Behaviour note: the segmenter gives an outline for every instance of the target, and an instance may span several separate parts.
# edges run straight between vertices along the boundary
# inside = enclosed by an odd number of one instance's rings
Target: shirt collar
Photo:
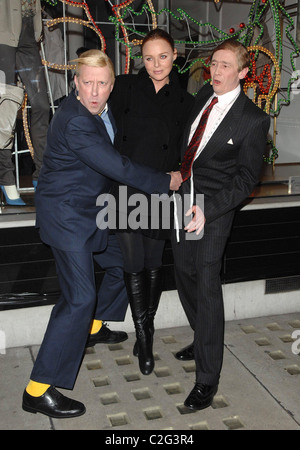
[[[97,114],[101,117],[103,114],[107,113],[108,109],[108,105],[107,102],[103,110],[99,113]]]
[[[218,106],[221,107],[221,108],[226,106],[234,100],[239,94],[241,90],[241,88],[240,83],[235,89],[222,95],[216,95],[218,99]]]

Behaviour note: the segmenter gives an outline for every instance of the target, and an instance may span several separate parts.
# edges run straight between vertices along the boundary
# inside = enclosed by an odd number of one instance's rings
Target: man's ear
[[[74,81],[77,91],[78,89],[78,79],[76,75],[74,77]]]
[[[243,69],[239,72],[239,77],[241,80],[245,78],[248,72],[249,68],[247,67]]]

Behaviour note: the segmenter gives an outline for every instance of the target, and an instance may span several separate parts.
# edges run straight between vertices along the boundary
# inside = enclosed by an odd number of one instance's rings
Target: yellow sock
[[[26,388],[27,393],[32,396],[37,397],[43,395],[50,386],[49,384],[45,384],[37,382],[30,380]]]
[[[98,333],[102,326],[102,320],[93,320],[92,326],[91,327],[90,334],[94,334]]]

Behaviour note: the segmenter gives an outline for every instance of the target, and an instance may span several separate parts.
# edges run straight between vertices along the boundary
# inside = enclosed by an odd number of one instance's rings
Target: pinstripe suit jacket
[[[270,124],[270,117],[259,108],[241,91],[238,97],[196,160],[193,165],[194,194],[204,194],[204,212],[206,220],[204,233],[229,236],[235,210],[240,203],[250,195],[253,189],[258,182],[263,160],[263,155],[265,151],[268,131]],[[213,93],[211,85],[205,85],[197,94],[195,104],[188,121],[183,138],[182,158],[187,147],[191,127],[195,119]],[[182,184],[181,193],[190,194],[190,179]]]

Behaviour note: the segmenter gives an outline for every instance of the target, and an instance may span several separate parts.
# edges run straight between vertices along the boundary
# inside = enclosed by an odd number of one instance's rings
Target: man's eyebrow
[[[220,60],[222,61],[217,61],[222,63],[224,64],[231,65],[232,65],[232,63],[228,61],[224,60]],[[216,59],[212,59],[211,62],[216,62]]]

